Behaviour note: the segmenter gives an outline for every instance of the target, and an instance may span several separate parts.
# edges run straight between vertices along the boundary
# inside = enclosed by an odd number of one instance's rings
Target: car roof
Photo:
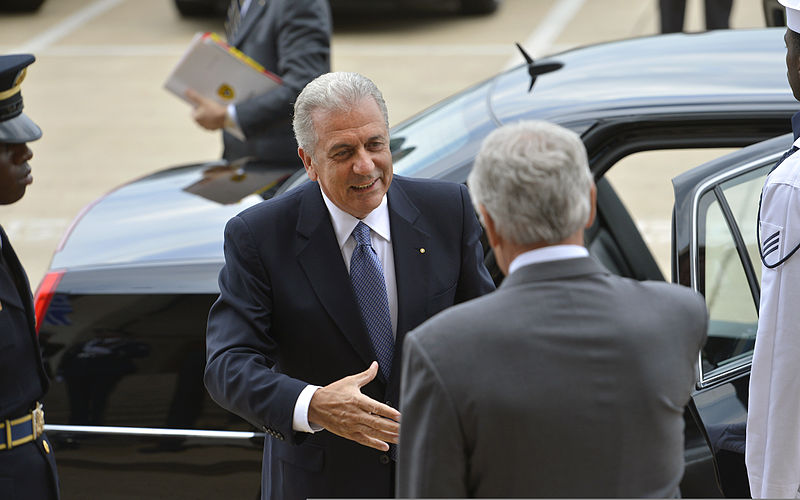
[[[530,76],[524,64],[461,92],[391,129],[395,172],[402,175],[447,178],[448,174],[471,163],[484,136],[499,125],[522,119],[548,119],[583,133],[604,120],[644,114],[725,113],[740,117],[780,111],[782,117],[799,106],[792,96],[785,77],[783,29],[730,30],[696,34],[661,35],[607,43],[575,49],[542,59],[536,63],[559,62],[562,68],[539,76],[529,93]],[[184,191],[186,187],[201,180],[204,168],[197,165],[166,170],[122,186],[89,207],[75,224],[52,261],[51,268],[129,266],[161,262],[223,262],[222,245],[224,222],[245,208],[262,200],[254,194],[232,204],[218,203]]]
[[[633,108],[642,113],[653,107],[660,108],[707,105],[716,107],[730,105],[740,109],[742,97],[754,106],[762,107],[789,103],[797,107],[787,82],[784,55],[783,28],[752,30],[720,30],[700,33],[660,35],[600,44],[566,52],[543,59],[539,63],[560,62],[563,68],[538,77],[532,92],[523,92],[530,80],[524,71],[510,71],[498,77],[493,83],[490,102],[492,110],[499,122],[506,123],[536,114],[543,119],[555,118],[563,122],[587,118],[596,119],[621,114]]]
[[[602,121],[623,119],[628,116],[699,114],[727,115],[770,114],[785,115],[799,108],[787,83],[784,59],[783,28],[745,30],[722,30],[702,33],[661,35],[623,40],[578,48],[537,60],[536,65],[561,64],[561,68],[538,76],[530,93],[530,79],[526,65],[518,66],[462,92],[392,128],[392,139],[400,148],[400,158],[395,160],[395,173],[413,176],[451,178],[447,175],[472,161],[483,138],[496,127],[524,119],[539,119],[553,121],[582,134]],[[455,175],[451,180],[464,180]]]

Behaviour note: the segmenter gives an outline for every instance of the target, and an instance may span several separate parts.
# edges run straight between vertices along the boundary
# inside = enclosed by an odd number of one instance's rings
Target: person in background
[[[401,414],[397,496],[416,498],[600,497],[676,498],[684,469],[684,411],[694,387],[697,357],[706,337],[707,313],[703,296],[688,288],[663,282],[642,282],[610,274],[584,247],[583,231],[594,222],[596,191],[583,143],[576,133],[548,122],[524,121],[495,130],[485,139],[467,181],[499,266],[507,276],[497,291],[443,311],[408,334],[404,346],[400,408]]]
[[[50,385],[44,369],[35,324],[33,299],[27,276],[4,230],[0,225],[0,498],[21,498],[35,500],[59,499],[58,477],[53,448],[44,433],[44,413],[40,401]],[[26,143],[39,139],[42,134],[40,128],[22,112],[23,106],[21,87],[28,66],[35,61],[34,56],[28,54],[0,55],[0,205],[8,205],[20,200],[33,180],[28,162],[33,155]]]
[[[683,31],[684,25],[686,5],[686,0],[659,0],[659,6],[661,33],[671,33]],[[705,25],[707,30],[724,29],[728,29],[733,0],[704,0]]]
[[[794,255],[800,246],[800,155],[796,154],[800,141],[800,112],[792,118],[795,142],[769,174],[762,190],[757,228],[762,265],[759,315],[749,388],[745,459],[752,498],[797,498],[800,494],[800,378],[800,309],[797,305],[800,298],[800,256]],[[795,98],[800,100],[800,0],[780,0],[786,9],[787,28],[784,35],[788,81]]]
[[[193,103],[193,118],[202,127],[209,130],[223,130],[223,158],[230,161],[249,157],[265,164],[283,167],[294,165],[300,168],[302,164],[298,158],[291,124],[293,103],[304,86],[316,77],[330,70],[330,42],[332,27],[330,8],[327,0],[232,0],[227,23],[227,42],[282,79],[282,85],[266,93],[226,107],[191,90],[187,91],[187,96]]]

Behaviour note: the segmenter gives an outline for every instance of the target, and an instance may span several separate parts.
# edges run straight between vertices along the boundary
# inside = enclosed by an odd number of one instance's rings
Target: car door
[[[698,360],[698,380],[692,400],[691,410],[704,432],[713,457],[720,489],[725,496],[750,498],[744,459],[749,376],[757,326],[761,267],[757,244],[756,225],[761,189],[770,170],[792,143],[791,133],[743,149],[691,170],[673,179],[675,202],[673,217],[673,281],[697,290],[705,297],[709,313],[708,338]]]

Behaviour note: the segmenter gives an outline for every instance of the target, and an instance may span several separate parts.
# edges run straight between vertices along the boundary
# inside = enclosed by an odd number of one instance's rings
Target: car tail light
[[[65,273],[64,269],[50,272],[44,277],[36,291],[34,302],[35,315],[36,321],[36,332],[38,333],[46,312],[52,300],[59,283]]]

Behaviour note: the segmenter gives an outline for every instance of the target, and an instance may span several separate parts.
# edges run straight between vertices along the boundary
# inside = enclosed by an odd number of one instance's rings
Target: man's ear
[[[590,191],[590,212],[585,228],[588,229],[594,222],[596,215],[596,205],[597,191],[596,186],[593,181]]]
[[[489,214],[484,205],[480,204],[478,208],[481,215],[481,219],[484,225],[486,235],[489,243],[492,248],[494,248],[500,244],[501,240],[496,230],[495,224],[493,219]]]
[[[298,147],[298,154],[301,159],[303,163],[309,179],[313,181],[317,181],[318,177],[313,161],[312,155],[304,151],[303,148]]]

